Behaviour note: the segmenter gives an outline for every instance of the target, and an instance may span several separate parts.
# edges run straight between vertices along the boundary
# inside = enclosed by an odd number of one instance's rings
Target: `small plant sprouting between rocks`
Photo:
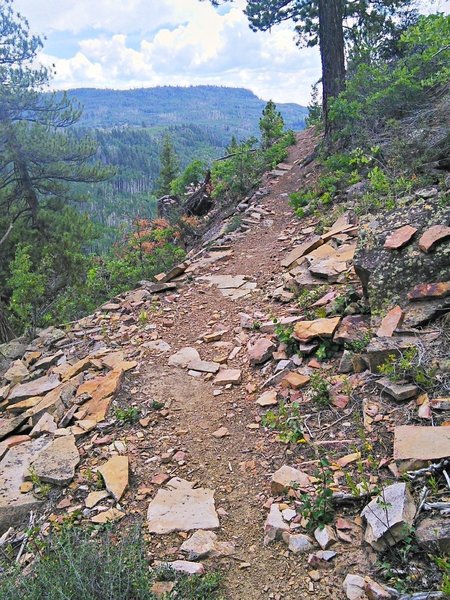
[[[158,402],[160,401],[153,400],[152,403],[151,408],[154,410],[159,410],[163,409],[165,405],[163,402]]]
[[[225,229],[225,234],[228,234],[233,232],[239,230],[242,224],[242,217],[239,215],[235,215],[226,226]]]
[[[442,574],[441,592],[443,593],[446,598],[450,598],[450,559],[447,555],[443,557],[434,557],[433,560],[439,570]]]
[[[373,336],[372,331],[367,331],[361,336],[353,340],[346,341],[344,345],[346,349],[356,354],[362,353],[366,349],[370,342]]]
[[[148,312],[145,310],[141,310],[139,314],[138,319],[139,324],[144,325],[148,323],[149,317]]]
[[[140,528],[136,527],[122,537],[116,529],[110,527],[94,532],[75,527],[63,527],[60,532],[53,531],[46,539],[32,540],[36,558],[27,575],[21,572],[14,561],[2,564],[2,576],[0,580],[0,599],[5,600],[15,600],[19,597],[23,600],[58,600],[62,598],[98,600],[157,600],[151,590],[156,580],[174,581],[174,589],[164,597],[168,600],[176,599],[191,600],[221,600],[220,588],[221,578],[216,572],[203,577],[195,576],[190,577],[182,576],[167,568],[161,572],[149,569],[145,545]]]
[[[330,488],[333,483],[333,473],[330,468],[330,464],[327,458],[322,457],[319,462],[319,468],[314,474],[318,481],[314,495],[303,493],[300,498],[301,505],[298,512],[302,517],[308,521],[307,528],[312,531],[318,527],[322,528],[333,521],[334,516],[333,495],[333,490]]]
[[[309,309],[313,303],[314,303],[324,296],[328,290],[328,287],[324,285],[320,285],[311,290],[303,289],[296,299],[297,304],[300,309],[305,310]]]
[[[135,423],[140,417],[140,412],[138,408],[134,407],[129,407],[125,408],[116,408],[114,413],[117,420],[123,423]]]
[[[388,378],[391,382],[395,383],[403,381],[411,381],[419,387],[423,389],[431,389],[434,385],[434,378],[437,370],[424,364],[421,364],[421,359],[419,349],[415,347],[407,348],[399,357],[393,354],[388,356],[387,360],[378,367],[378,372]]]
[[[275,317],[273,321],[275,325],[275,333],[280,343],[285,344],[287,348],[288,355],[292,355],[296,353],[298,349],[298,341],[293,337],[294,329],[293,325],[284,325],[279,322]]]
[[[305,442],[303,427],[303,419],[300,413],[300,407],[298,403],[287,404],[283,401],[280,401],[279,407],[277,412],[270,410],[263,416],[262,421],[263,426],[278,432],[279,440],[285,443],[293,443],[295,444]]]
[[[311,400],[321,406],[328,406],[330,403],[330,384],[328,380],[324,377],[323,373],[316,372],[311,375],[310,388],[312,392]]]
[[[32,492],[35,497],[39,499],[46,499],[51,491],[51,486],[47,483],[43,483],[41,479],[37,474],[33,468],[30,468],[28,472],[30,481],[33,484],[33,488]]]

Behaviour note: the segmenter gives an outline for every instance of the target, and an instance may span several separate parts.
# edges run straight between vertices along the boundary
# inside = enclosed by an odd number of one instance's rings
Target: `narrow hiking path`
[[[419,463],[450,455],[446,425],[448,376],[437,376],[435,403],[414,384],[400,385],[380,376],[377,368],[391,353],[426,347],[429,361],[448,354],[448,338],[444,325],[419,330],[413,327],[428,304],[392,308],[382,320],[372,319],[355,271],[357,238],[366,225],[358,222],[352,204],[338,205],[326,215],[297,218],[289,204],[289,194],[305,188],[317,176],[315,164],[301,165],[317,143],[312,130],[300,132],[286,162],[265,176],[262,187],[207,233],[216,237],[171,271],[118,296],[67,328],[48,327],[31,342],[20,338],[3,347],[0,362],[0,550],[9,544],[19,549],[24,566],[34,560],[23,544],[25,523],[33,524],[44,538],[54,525],[119,523],[111,535],[127,536],[136,523],[149,543],[146,548],[151,569],[167,562],[171,567],[199,573],[218,571],[224,575],[224,597],[228,600],[280,600],[352,598],[391,596],[366,574],[379,574],[382,543],[391,543],[391,524],[407,533],[421,511],[419,483],[411,496],[401,473]],[[440,310],[432,296],[447,284],[415,285],[411,278],[411,289],[432,293],[431,309]],[[423,589],[434,589],[439,581],[432,567],[424,566]],[[404,569],[411,556],[395,549],[384,556]],[[437,521],[422,519],[415,532],[425,540]],[[157,598],[173,591],[171,582],[157,581],[153,590]],[[392,229],[388,215],[377,240],[383,248]],[[423,235],[431,235],[440,216],[439,208],[430,221],[424,221]],[[429,496],[441,506],[448,492],[437,485]],[[380,270],[399,253],[382,252],[377,264]],[[414,577],[424,565],[419,553],[408,568]],[[289,333],[278,331],[275,321],[292,325]],[[287,343],[294,338],[298,353],[290,353]],[[279,441],[284,428],[289,434],[287,444]],[[423,254],[430,265],[438,254]],[[428,208],[430,190],[421,191]],[[266,416],[279,421],[272,430]],[[435,426],[421,426],[421,418]],[[226,233],[237,221],[239,228]]]
[[[148,427],[133,456],[132,499],[127,509],[144,515],[155,490],[149,482],[177,476],[214,490],[216,505],[220,515],[220,528],[217,532],[220,541],[232,541],[237,545],[234,557],[207,560],[208,569],[215,567],[224,573],[227,597],[234,600],[273,598],[289,600],[311,594],[314,598],[339,597],[342,581],[335,564],[333,574],[325,569],[314,583],[308,575],[307,554],[291,555],[283,544],[263,546],[263,532],[270,495],[270,476],[292,458],[287,446],[274,441],[274,437],[264,432],[260,425],[262,411],[255,401],[267,374],[267,369],[249,366],[246,347],[252,332],[242,330],[240,313],[252,315],[255,321],[262,322],[300,312],[281,304],[272,302],[268,296],[277,286],[281,276],[280,261],[291,247],[291,239],[310,223],[296,220],[288,203],[288,194],[299,189],[309,172],[298,165],[313,150],[315,141],[310,131],[298,134],[298,144],[291,149],[284,175],[274,180],[256,209],[261,211],[261,221],[239,236],[226,251],[208,252],[191,266],[191,278],[172,295],[162,296],[159,312],[149,318],[157,328],[159,344],[161,340],[170,346],[170,351],[152,354],[129,379],[122,394],[131,393],[132,402],[142,409],[155,401],[166,406],[162,419]],[[212,385],[213,375],[190,374],[184,369],[169,366],[168,357],[184,347],[195,347],[203,360],[221,362],[228,368],[242,370],[242,382],[227,389]],[[155,559],[173,560],[179,557],[179,546],[187,534],[151,535]],[[232,298],[224,296],[221,290],[207,279],[212,276],[219,282],[222,276],[244,277],[253,287],[248,295]],[[360,562],[359,552],[352,546],[345,555],[345,564]],[[216,331],[222,332],[217,342],[201,342],[204,335]],[[212,434],[224,426],[225,436],[218,438]],[[151,328],[149,340],[156,338]]]

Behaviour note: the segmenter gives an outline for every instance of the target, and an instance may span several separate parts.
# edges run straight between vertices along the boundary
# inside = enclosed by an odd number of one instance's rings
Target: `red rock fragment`
[[[284,388],[291,388],[295,390],[308,384],[310,380],[310,376],[300,374],[295,372],[288,372],[283,378],[280,385]]]
[[[170,478],[170,476],[165,473],[157,473],[152,477],[151,482],[152,484],[157,485],[162,485],[167,482]]]
[[[388,249],[399,249],[405,246],[411,239],[418,229],[408,225],[404,226],[399,228],[392,232],[385,240],[384,247]]]
[[[308,367],[316,369],[318,369],[322,368],[322,365],[314,358],[312,358],[308,363]]]
[[[397,305],[389,311],[383,319],[379,328],[377,332],[377,337],[391,337],[396,329],[400,327],[403,321],[404,317],[404,313],[400,306]]]
[[[450,281],[445,282],[441,282],[433,283],[425,284],[427,283],[419,284],[412,289],[408,294],[408,299],[412,301],[417,300],[421,300],[431,298],[442,298],[450,295]]]
[[[312,307],[319,307],[324,306],[336,298],[338,294],[336,291],[332,291],[327,293],[321,298],[312,304]]]
[[[423,252],[427,252],[431,251],[436,244],[442,241],[450,236],[450,227],[442,225],[436,225],[431,227],[424,232],[419,240],[419,247]]]

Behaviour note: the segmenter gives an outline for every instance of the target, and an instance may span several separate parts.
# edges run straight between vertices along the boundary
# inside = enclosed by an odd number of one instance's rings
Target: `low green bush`
[[[220,600],[220,576],[215,573],[202,577],[195,576],[187,578],[169,570],[158,573],[149,569],[145,546],[140,528],[136,527],[130,531],[120,533],[111,527],[101,530],[87,530],[65,527],[58,533],[54,532],[43,542],[36,543],[37,558],[25,575],[15,563],[11,567],[5,562],[2,566],[2,573],[0,579],[0,600],[90,600],[156,600],[156,596],[151,592],[152,585],[157,578],[176,582],[174,590],[167,595],[167,600],[175,599],[192,600]]]

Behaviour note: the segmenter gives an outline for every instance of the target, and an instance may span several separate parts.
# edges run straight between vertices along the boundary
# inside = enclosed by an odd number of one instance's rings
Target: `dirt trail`
[[[154,357],[128,381],[128,391],[133,388],[133,400],[145,407],[154,400],[171,404],[168,415],[150,428],[134,454],[132,490],[138,491],[129,508],[144,514],[153,493],[142,492],[156,472],[165,471],[215,490],[216,507],[224,509],[227,514],[220,517],[221,526],[217,533],[221,541],[234,540],[237,548],[235,558],[205,561],[208,569],[216,568],[225,573],[226,595],[231,600],[270,598],[289,600],[305,597],[342,598],[342,576],[336,576],[340,568],[322,571],[323,579],[313,584],[308,575],[307,555],[291,555],[284,544],[263,545],[263,527],[267,512],[262,506],[270,495],[269,481],[272,473],[289,459],[285,446],[276,442],[259,427],[261,411],[255,403],[255,395],[246,392],[246,384],[254,383],[260,387],[265,375],[248,364],[239,313],[264,313],[264,320],[289,314],[285,305],[271,303],[266,296],[268,290],[275,287],[272,279],[281,273],[280,262],[289,246],[289,236],[309,224],[293,218],[286,194],[299,189],[306,174],[298,165],[313,149],[315,141],[309,131],[298,135],[298,144],[291,149],[287,163],[293,167],[271,185],[270,193],[261,200],[260,208],[272,213],[234,242],[231,256],[195,271],[192,281],[180,287],[178,297],[171,302],[163,300],[164,312],[159,318],[173,321],[174,326],[158,329],[160,337],[171,346],[170,352]],[[242,384],[214,397],[212,381],[193,377],[184,370],[168,366],[168,356],[185,346],[196,346],[203,360],[212,360],[224,352],[221,348],[224,341],[229,343],[226,354],[235,346],[241,346],[240,352],[226,366],[243,370]],[[224,297],[218,288],[201,279],[210,275],[243,275],[257,284],[257,289],[246,297],[234,300]],[[176,559],[182,535],[153,536],[151,545],[155,558]],[[160,454],[171,449],[186,451],[186,465],[157,465],[150,459],[156,451]],[[228,330],[219,344],[198,343],[210,324],[216,329],[223,327]],[[360,560],[353,549],[343,549],[346,564]],[[217,439],[211,435],[222,425],[229,429],[229,437]]]

